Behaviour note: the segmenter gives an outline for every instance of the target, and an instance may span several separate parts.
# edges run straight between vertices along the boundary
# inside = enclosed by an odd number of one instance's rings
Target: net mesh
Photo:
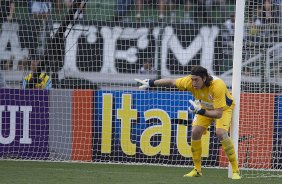
[[[153,90],[139,90],[134,78],[142,79],[175,78],[190,74],[191,66],[200,65],[206,67],[211,75],[222,77],[230,91],[232,87],[232,79],[235,21],[235,0],[87,0],[36,0],[2,0],[0,10],[0,90],[1,94],[0,115],[0,159],[28,159],[96,162],[139,163],[186,166],[192,166],[190,146],[192,114],[188,113],[188,100],[192,98],[190,93],[178,91],[172,88],[157,88]],[[267,0],[261,1],[247,0],[245,10],[243,43],[239,141],[239,164],[244,177],[270,176],[281,176],[282,146],[282,96],[282,69],[280,49],[282,2],[278,0]],[[213,123],[202,139],[203,151],[203,167],[227,167],[228,163],[219,141],[215,135],[215,128]]]

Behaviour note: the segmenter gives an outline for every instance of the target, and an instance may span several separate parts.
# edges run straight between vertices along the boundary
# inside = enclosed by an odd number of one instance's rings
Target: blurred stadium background
[[[193,65],[204,65],[211,74],[221,76],[231,91],[232,87],[235,20],[235,0],[170,0],[158,1],[163,3],[163,14],[155,0],[144,0],[144,6],[138,15],[136,4],[139,1],[97,0],[86,0],[86,5],[76,19],[72,10],[83,1],[77,0],[50,0],[26,1],[22,0],[6,1],[1,0],[0,45],[0,161],[3,183],[72,183],[76,181],[82,183],[182,183],[190,181],[181,177],[192,166],[190,148],[190,135],[192,115],[187,112],[188,100],[192,98],[191,94],[170,89],[138,90],[134,78],[142,78],[180,77],[188,74]],[[281,33],[282,17],[282,0],[246,0],[243,41],[241,93],[239,139],[239,163],[245,180],[240,183],[280,183],[282,164],[282,54]],[[213,124],[204,138],[203,163],[206,175],[199,180],[192,178],[190,182],[205,183],[213,180],[219,183],[227,183],[227,162],[218,140],[214,136]],[[26,89],[23,85],[24,77],[38,70],[46,72],[52,82],[52,89]],[[16,9],[11,19],[6,17],[5,11],[9,11],[13,2]],[[130,2],[126,9],[117,10],[119,6]],[[157,117],[148,117],[152,109]],[[34,175],[35,170],[39,170],[42,174]],[[6,160],[27,161],[27,162],[15,162]],[[37,78],[32,81],[41,81]],[[28,162],[33,160],[40,162]]]

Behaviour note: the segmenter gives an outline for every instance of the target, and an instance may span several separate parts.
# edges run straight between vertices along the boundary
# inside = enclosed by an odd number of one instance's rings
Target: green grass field
[[[280,178],[242,178],[241,180],[235,181],[227,178],[227,170],[213,169],[204,169],[203,172],[204,176],[199,178],[184,178],[181,176],[191,169],[189,168],[176,167],[140,166],[111,164],[81,163],[66,163],[23,161],[1,161],[0,162],[0,183],[3,184],[95,184],[163,184],[186,184],[190,183],[201,184],[225,184],[229,183],[244,184],[280,184],[282,179]]]

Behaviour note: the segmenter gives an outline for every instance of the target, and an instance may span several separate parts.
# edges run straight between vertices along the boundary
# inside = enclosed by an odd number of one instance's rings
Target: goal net
[[[147,90],[139,90],[135,78],[142,79],[176,78],[189,75],[193,65],[200,65],[206,67],[211,75],[217,75],[225,81],[228,89],[232,90],[232,75],[241,75],[233,72],[233,62],[236,0],[75,0],[11,0],[1,2],[0,15],[0,159],[68,161],[143,164],[193,167],[190,146],[193,115],[188,112],[189,99],[193,99],[191,93],[177,90],[173,88],[158,88]],[[277,0],[267,1],[248,0],[245,4],[244,25],[243,45],[242,64],[238,150],[239,164],[243,177],[272,176],[281,176],[282,160],[282,73],[281,53],[282,49],[281,39],[282,1]],[[202,139],[202,158],[204,167],[228,168],[228,163],[219,141],[215,135],[215,124],[211,125]]]

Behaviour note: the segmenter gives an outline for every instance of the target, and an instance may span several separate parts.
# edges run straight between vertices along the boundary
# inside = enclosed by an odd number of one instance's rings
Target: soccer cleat
[[[192,171],[184,175],[184,177],[201,177],[202,176],[202,172],[200,172],[195,169],[192,170]]]
[[[235,172],[234,174],[233,172],[232,179],[235,180],[241,179],[241,177],[239,173],[240,172]]]

